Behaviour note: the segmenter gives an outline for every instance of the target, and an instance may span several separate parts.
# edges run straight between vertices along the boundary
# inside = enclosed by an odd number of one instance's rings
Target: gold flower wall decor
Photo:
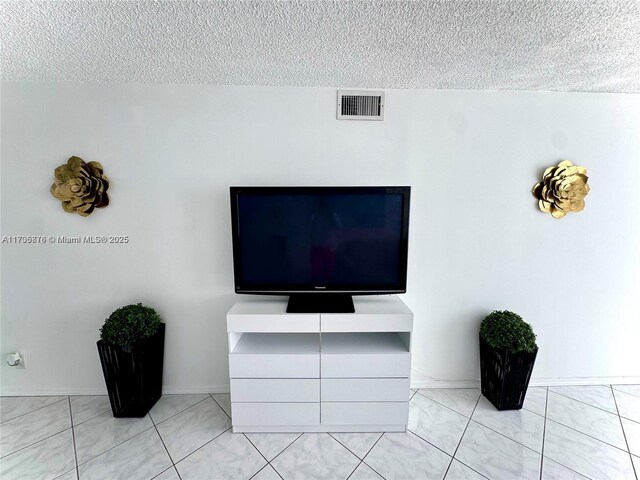
[[[564,217],[569,212],[578,212],[584,209],[585,205],[584,199],[590,189],[588,183],[587,171],[585,167],[573,165],[570,161],[566,160],[544,170],[542,182],[536,184],[531,192],[538,200],[538,205],[541,211],[550,214],[557,219]]]
[[[103,171],[102,165],[98,162],[93,161],[86,163],[80,158],[72,155],[66,163],[56,168],[54,174],[55,180],[50,190],[51,194],[62,202],[62,207],[66,212],[78,214],[85,217],[91,214],[95,208],[105,208],[109,203],[107,192],[109,182]]]

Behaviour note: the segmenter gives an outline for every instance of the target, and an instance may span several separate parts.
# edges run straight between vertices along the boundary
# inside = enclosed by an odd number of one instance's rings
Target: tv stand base
[[[233,433],[318,433],[370,432],[406,432],[406,425],[304,425],[298,426],[294,425],[290,426],[270,426],[260,425],[256,426],[240,425],[236,426],[234,425],[232,429]]]
[[[290,295],[286,311],[288,313],[354,313],[355,311],[352,296],[348,294],[318,293],[312,293],[308,294],[294,294]]]
[[[406,431],[409,415],[411,350],[413,313],[397,296],[359,296],[353,299],[356,313],[285,313],[287,303],[285,299],[267,297],[241,300],[227,313],[231,414],[234,432],[260,433],[277,432],[400,432]]]

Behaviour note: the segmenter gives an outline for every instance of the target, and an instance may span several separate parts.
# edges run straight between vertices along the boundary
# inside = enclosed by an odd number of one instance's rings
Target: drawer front
[[[321,354],[321,369],[323,378],[368,377],[410,377],[410,353],[392,354]]]
[[[320,402],[320,380],[316,379],[236,379],[232,378],[230,382],[232,402]]]
[[[394,314],[321,314],[321,330],[326,333],[333,332],[411,332],[413,325],[413,316],[411,313],[405,314],[400,313]]]
[[[403,402],[408,401],[410,395],[409,382],[409,378],[333,378],[329,379],[323,378],[321,381],[321,389],[322,401],[339,402],[380,402]]]
[[[324,425],[406,425],[408,422],[409,402],[403,402],[322,402],[321,423]]]
[[[233,425],[262,426],[276,425],[291,426],[318,425],[320,420],[320,403],[231,403]]]
[[[272,315],[266,314],[262,315],[248,314],[227,314],[227,332],[282,332],[293,333],[316,332],[320,332],[320,316],[317,314],[290,314]]]
[[[230,378],[319,378],[319,368],[320,358],[319,354],[229,354],[229,374]]]

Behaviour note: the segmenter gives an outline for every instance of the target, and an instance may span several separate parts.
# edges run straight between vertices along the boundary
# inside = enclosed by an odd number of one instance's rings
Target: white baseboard
[[[0,390],[0,396],[65,396],[72,395],[72,396],[79,395],[107,395],[106,388],[95,388],[90,387],[86,388],[29,388],[22,390]]]
[[[46,388],[28,389],[17,391],[15,390],[1,391],[0,396],[62,396],[103,395],[107,395],[107,388],[93,388]],[[218,384],[214,385],[197,387],[163,387],[163,394],[206,394],[229,393],[229,384]]]
[[[530,380],[530,386],[568,386],[591,385],[628,384],[640,384],[640,376],[633,376],[631,377],[584,377],[562,378],[535,378]],[[421,381],[411,381],[411,389],[430,388],[480,388],[480,380],[423,380]]]
[[[572,386],[601,385],[631,385],[640,384],[640,376],[631,376],[621,377],[618,376],[614,377],[586,377],[564,378],[557,379],[553,378],[539,378],[530,380],[530,385],[535,386]]]
[[[585,385],[632,384],[640,384],[640,376],[625,377],[585,377],[563,378],[538,378],[530,380],[530,386],[562,386]],[[0,396],[43,396],[107,395],[106,388],[37,388],[33,389],[1,391]],[[411,381],[410,389],[428,388],[480,388],[480,380],[430,380]],[[229,393],[229,384],[216,384],[207,386],[189,387],[175,387],[167,386],[163,387],[163,394],[206,394]]]
[[[220,384],[216,385],[195,388],[167,387],[163,387],[163,394],[201,394],[205,393],[210,394],[227,393],[227,395],[230,391],[229,384]]]
[[[424,380],[420,381],[412,381],[410,385],[410,389],[431,388],[480,388],[480,381],[472,380],[453,380],[449,381],[443,380]]]

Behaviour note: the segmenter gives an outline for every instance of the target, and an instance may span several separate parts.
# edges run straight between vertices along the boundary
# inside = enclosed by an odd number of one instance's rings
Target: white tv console
[[[355,313],[286,313],[287,300],[273,297],[246,298],[236,303],[227,315],[233,432],[340,432],[405,431],[407,427],[413,314],[397,296],[354,297]]]

